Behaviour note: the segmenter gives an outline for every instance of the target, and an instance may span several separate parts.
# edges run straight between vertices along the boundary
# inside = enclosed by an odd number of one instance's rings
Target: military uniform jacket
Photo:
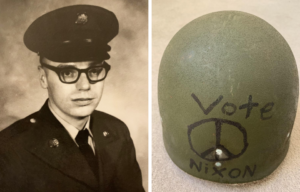
[[[91,115],[91,119],[90,126],[95,144],[96,155],[98,159],[99,175],[96,177],[79,149],[66,130],[54,116],[49,109],[46,101],[41,110],[23,119],[16,122],[7,128],[0,132],[0,191],[26,191],[35,192],[54,191],[91,192],[95,191],[106,192],[137,192],[144,191],[142,185],[141,172],[137,162],[133,142],[130,136],[128,129],[124,123],[114,117],[99,111],[94,111]],[[58,140],[58,146],[54,148],[51,142],[54,139]]]

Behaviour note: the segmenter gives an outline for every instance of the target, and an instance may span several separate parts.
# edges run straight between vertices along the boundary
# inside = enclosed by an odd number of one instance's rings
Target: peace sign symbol
[[[247,139],[247,133],[245,128],[240,125],[242,124],[239,123],[224,119],[215,118],[211,118],[209,119],[205,119],[194,123],[188,126],[188,138],[191,149],[200,157],[206,160],[211,161],[225,161],[233,159],[238,157],[242,155],[246,150],[248,146]],[[200,125],[202,125],[209,122],[213,122],[215,123],[216,131],[216,142],[215,146],[206,150],[202,152],[198,152],[194,147],[192,142],[191,135],[192,131],[196,128],[200,128],[205,127]],[[240,153],[236,154],[231,153],[226,147],[221,144],[221,134],[222,124],[228,124],[236,128],[242,133],[243,137],[243,144],[244,144],[243,148]]]

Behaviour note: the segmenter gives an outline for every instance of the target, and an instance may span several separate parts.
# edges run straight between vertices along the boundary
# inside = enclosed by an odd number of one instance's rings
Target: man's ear
[[[42,66],[38,66],[39,73],[39,77],[40,83],[42,87],[42,88],[47,89],[48,87],[47,76],[45,75],[47,75],[45,70]]]

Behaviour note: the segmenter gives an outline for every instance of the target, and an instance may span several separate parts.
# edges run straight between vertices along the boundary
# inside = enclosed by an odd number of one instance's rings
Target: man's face
[[[90,115],[98,105],[100,101],[102,95],[104,84],[104,80],[91,84],[88,79],[85,73],[81,73],[81,74],[77,82],[70,84],[62,83],[57,74],[57,73],[45,67],[42,68],[44,69],[40,69],[42,74],[44,73],[45,76],[43,80],[41,75],[41,83],[43,88],[47,88],[48,90],[50,104],[53,110],[61,115],[65,115],[72,118],[80,118],[85,117]],[[85,69],[94,65],[101,65],[101,63],[96,63],[92,61],[61,63],[51,61],[43,57],[42,62],[55,67],[63,68],[67,66],[72,66],[79,69]]]

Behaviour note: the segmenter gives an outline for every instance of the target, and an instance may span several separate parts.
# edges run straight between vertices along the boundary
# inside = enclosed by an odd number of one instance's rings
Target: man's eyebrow
[[[92,62],[89,64],[90,66],[99,64],[102,65],[104,64],[104,61],[96,61]]]
[[[69,67],[73,68],[77,68],[76,65],[77,64],[60,64],[56,67],[61,68],[71,68]],[[104,61],[95,61],[90,63],[89,63],[88,67],[89,65],[89,67],[95,65],[103,65],[104,63]]]
[[[60,64],[56,67],[59,68],[71,68],[69,67],[74,68],[75,68],[77,67],[73,64],[66,64],[68,65],[64,64]]]

